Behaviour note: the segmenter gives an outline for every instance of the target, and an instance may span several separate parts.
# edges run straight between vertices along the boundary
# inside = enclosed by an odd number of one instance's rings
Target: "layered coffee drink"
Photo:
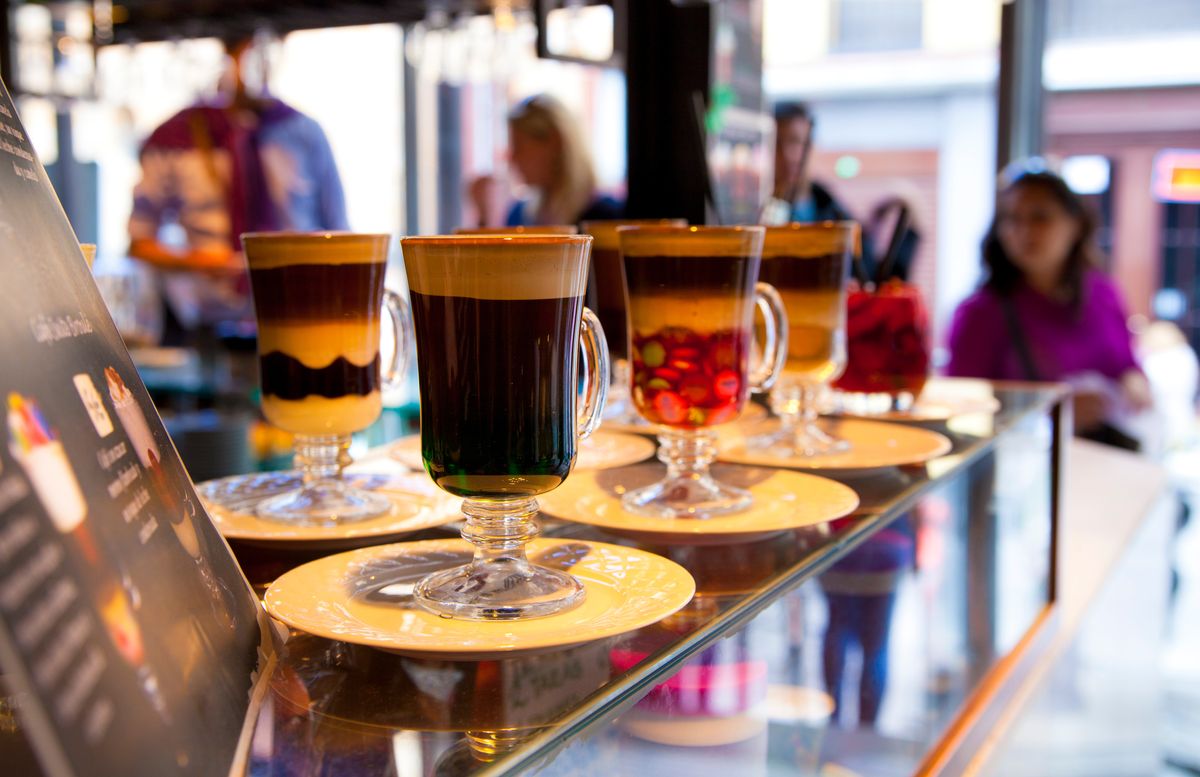
[[[422,460],[434,481],[450,494],[470,498],[532,497],[555,489],[567,476],[575,459],[578,433],[576,408],[580,329],[587,262],[577,243],[591,238],[543,238],[527,236],[509,241],[496,238],[407,238],[404,245],[420,370]]]
[[[846,296],[850,261],[859,240],[858,224],[851,222],[821,222],[767,228],[760,276],[778,290],[786,307],[789,324],[788,355],[783,375],[771,392],[771,408],[780,418],[778,429],[750,440],[749,445],[783,459],[798,459],[848,451],[848,443],[829,434],[817,424],[821,395],[830,381],[837,378],[846,369]]]
[[[318,242],[305,235],[294,240],[274,235],[268,241],[254,235],[244,236],[257,318],[263,413],[271,423],[287,431],[304,435],[339,435],[358,431],[370,425],[381,413],[380,364],[381,306],[386,266],[387,236],[333,234]]]
[[[624,266],[628,283],[632,346],[631,392],[636,408],[652,423],[684,428],[708,427],[737,419],[750,392],[747,380],[756,282],[759,268],[758,254],[738,256],[674,256],[648,255],[625,255]]]
[[[844,253],[821,252],[810,254],[799,253],[792,247],[773,248],[768,240],[764,253],[760,277],[778,289],[787,307],[789,324],[788,357],[784,370],[786,374],[817,382],[826,382],[837,377],[845,367],[846,353],[844,333],[845,311],[845,282],[848,260]]]

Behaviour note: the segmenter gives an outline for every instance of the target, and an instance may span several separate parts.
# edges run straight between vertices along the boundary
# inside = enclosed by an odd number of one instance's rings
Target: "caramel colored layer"
[[[328,435],[352,433],[364,429],[379,417],[382,408],[380,392],[376,391],[364,396],[345,396],[332,399],[310,396],[300,400],[287,400],[265,395],[262,400],[262,409],[268,421],[279,428],[295,434],[318,435]]]

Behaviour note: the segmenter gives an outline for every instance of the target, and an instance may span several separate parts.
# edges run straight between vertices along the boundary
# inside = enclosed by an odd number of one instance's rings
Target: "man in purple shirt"
[[[1150,403],[1149,386],[1134,357],[1124,309],[1117,288],[1094,264],[1092,238],[1095,222],[1079,197],[1055,174],[1041,172],[1023,174],[999,194],[996,217],[982,245],[987,277],[981,289],[958,306],[950,329],[948,375],[1003,380],[1065,381],[1074,387],[1076,430],[1088,433],[1123,411],[1145,409]]]
[[[232,94],[217,103],[187,107],[159,126],[146,141],[140,153],[142,176],[134,191],[134,202],[129,225],[130,255],[163,271],[163,290],[172,313],[184,330],[225,322],[252,321],[245,264],[240,255],[240,233],[256,231],[315,231],[348,229],[342,185],[328,140],[316,121],[273,97],[249,94],[240,75],[243,60],[251,53],[252,38],[243,37],[225,42],[235,75]],[[186,247],[169,246],[160,240],[160,229],[167,223],[179,224],[186,238]]]

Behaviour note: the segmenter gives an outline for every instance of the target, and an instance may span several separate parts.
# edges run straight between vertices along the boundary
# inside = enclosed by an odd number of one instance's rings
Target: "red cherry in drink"
[[[687,416],[688,406],[685,400],[678,394],[672,391],[662,391],[655,396],[653,402],[654,409],[662,423],[671,424],[680,424]]]
[[[707,363],[710,367],[716,370],[730,369],[736,367],[737,363],[737,350],[735,345],[732,341],[715,342],[711,348],[708,356]]]
[[[689,375],[684,378],[680,387],[680,392],[687,401],[694,405],[705,405],[713,398],[708,379],[702,375]]]
[[[726,399],[732,398],[738,396],[741,385],[741,379],[737,372],[728,369],[720,372],[716,375],[713,381],[713,392],[719,397]]]

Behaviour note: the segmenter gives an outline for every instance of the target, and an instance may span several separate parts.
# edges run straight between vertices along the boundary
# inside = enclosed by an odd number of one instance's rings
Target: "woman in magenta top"
[[[948,375],[1003,380],[1064,381],[1074,385],[1076,429],[1084,432],[1099,426],[1122,409],[1142,410],[1149,404],[1149,388],[1133,354],[1123,303],[1113,282],[1095,266],[1093,241],[1094,221],[1079,197],[1055,174],[1041,172],[1023,174],[999,194],[995,218],[982,245],[986,277],[982,288],[962,303],[956,311],[949,334],[950,360],[946,371]]]

